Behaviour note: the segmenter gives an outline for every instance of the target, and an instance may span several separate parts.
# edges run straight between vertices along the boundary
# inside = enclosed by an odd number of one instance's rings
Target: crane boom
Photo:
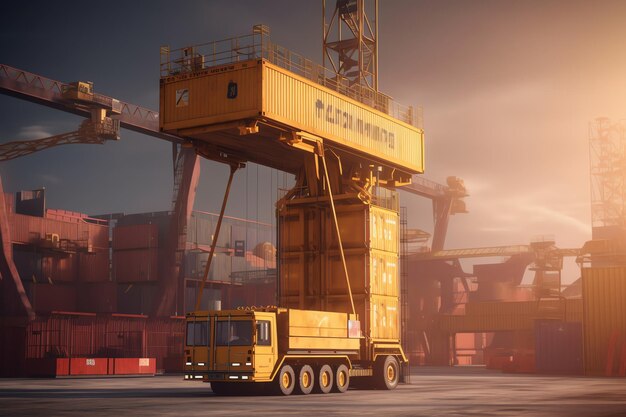
[[[77,105],[76,101],[66,99],[63,92],[69,89],[71,85],[6,65],[0,63],[0,93],[12,96],[29,101],[81,116],[91,117],[90,108],[83,105]],[[156,111],[132,104],[120,101],[102,94],[93,94],[93,103],[118,114],[115,118],[119,119],[121,127],[176,143],[185,142],[182,138],[159,131],[159,115]]]

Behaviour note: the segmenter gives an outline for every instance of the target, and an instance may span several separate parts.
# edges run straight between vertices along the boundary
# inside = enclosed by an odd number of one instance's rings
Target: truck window
[[[256,322],[257,339],[257,345],[267,346],[271,345],[270,321],[266,321],[262,320]]]
[[[187,325],[186,346],[207,346],[209,341],[209,321],[202,321],[200,322],[188,322]]]
[[[252,339],[252,322],[248,320],[243,321],[218,321],[216,324],[216,346],[246,346],[251,345]]]

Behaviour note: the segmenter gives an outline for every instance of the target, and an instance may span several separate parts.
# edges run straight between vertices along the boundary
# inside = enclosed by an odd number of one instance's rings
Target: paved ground
[[[479,368],[414,368],[410,384],[401,385],[394,391],[365,391],[351,390],[344,394],[279,397],[218,397],[213,395],[206,383],[182,381],[180,376],[162,376],[151,378],[76,379],[0,379],[0,416],[91,416],[175,416],[180,417],[203,416],[355,416],[584,416],[626,416],[626,379],[576,378],[504,374]]]

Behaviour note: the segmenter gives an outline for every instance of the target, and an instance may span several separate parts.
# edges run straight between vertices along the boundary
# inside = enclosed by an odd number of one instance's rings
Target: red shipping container
[[[42,258],[42,279],[55,283],[58,282],[76,282],[78,266],[78,258],[77,254],[58,254],[60,255],[46,257]]]
[[[43,222],[45,220],[42,218],[12,213],[8,216],[11,229],[11,238],[13,242],[26,244],[33,243],[38,243],[42,238]],[[45,238],[44,234],[43,238]]]
[[[144,249],[117,251],[113,251],[113,268],[115,280],[120,283],[129,283],[151,281],[156,281],[158,278],[158,249]]]
[[[141,224],[137,225],[116,226],[113,230],[113,239],[112,246],[114,250],[143,249],[154,248],[158,248],[158,226],[155,224]]]
[[[76,290],[75,286],[71,285],[56,284],[52,285],[46,283],[42,284],[36,283],[26,283],[30,290],[30,300],[36,312],[42,313],[54,311],[76,311]]]
[[[101,249],[93,253],[81,253],[79,256],[79,281],[86,282],[105,282],[110,280],[110,270],[109,253],[108,249]]]
[[[77,305],[80,311],[84,311],[98,313],[113,313],[117,311],[117,284],[113,282],[103,282],[99,283],[84,283],[80,284],[79,289],[80,290],[77,296]]]
[[[51,220],[56,220],[65,222],[80,223],[84,221],[83,219],[89,217],[85,214],[59,209],[47,209],[45,217]]]
[[[102,225],[88,224],[89,240],[90,246],[96,250],[101,249],[108,251],[109,247],[109,225]]]
[[[108,358],[70,358],[69,373],[71,375],[108,375]]]
[[[113,375],[152,375],[156,374],[156,358],[115,358],[110,360],[112,360],[114,364],[113,369]]]

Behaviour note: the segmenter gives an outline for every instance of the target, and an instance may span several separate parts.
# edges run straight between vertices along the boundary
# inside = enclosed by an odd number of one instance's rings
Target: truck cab
[[[185,379],[195,379],[219,384],[221,382],[260,382],[269,381],[277,360],[276,314],[274,312],[246,310],[229,310],[225,311],[201,311],[188,314],[185,349]]]

